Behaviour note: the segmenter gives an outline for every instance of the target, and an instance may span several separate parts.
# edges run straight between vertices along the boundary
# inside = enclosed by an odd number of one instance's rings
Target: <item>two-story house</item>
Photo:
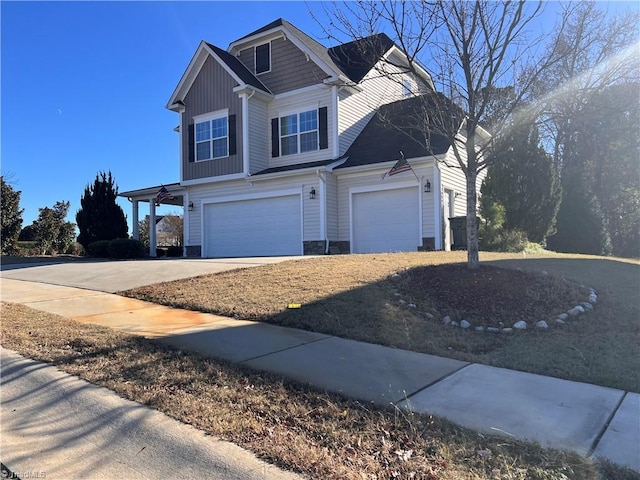
[[[199,257],[220,257],[412,251],[419,249],[448,249],[451,242],[447,218],[466,213],[466,183],[461,170],[446,165],[456,164],[445,138],[430,138],[430,149],[411,139],[407,132],[388,127],[394,118],[403,118],[416,102],[416,96],[434,87],[428,71],[418,68],[417,73],[407,73],[408,60],[386,34],[327,48],[281,18],[231,43],[226,50],[202,41],[166,106],[179,115],[180,157],[180,181],[165,186],[171,196],[169,203],[184,205],[185,256]],[[120,193],[133,202],[133,225],[137,225],[139,201],[149,202],[151,218],[155,216],[156,187]],[[385,175],[397,162],[402,152],[413,169],[394,175]],[[395,75],[380,74],[392,68]]]

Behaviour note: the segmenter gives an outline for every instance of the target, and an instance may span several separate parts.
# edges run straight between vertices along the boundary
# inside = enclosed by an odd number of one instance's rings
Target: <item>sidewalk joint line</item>
[[[436,379],[428,384],[424,386],[419,388],[410,394],[405,396],[403,399],[394,403],[398,403],[401,401],[409,401],[410,398],[415,395],[448,378],[466,368],[474,364],[472,363],[468,363],[462,366],[451,372],[442,376],[442,377]]]
[[[264,354],[253,357],[241,361],[238,363],[244,363],[265,357],[286,351],[297,348],[312,344],[332,338],[337,338],[332,336],[325,336],[327,337],[314,340],[300,344],[288,347],[278,350]]]
[[[612,421],[622,404],[628,393],[629,392],[624,391],[623,394],[615,407],[612,411],[607,420],[604,424],[600,431],[596,436],[586,455],[584,455],[589,459],[593,454],[602,438],[608,429]]]

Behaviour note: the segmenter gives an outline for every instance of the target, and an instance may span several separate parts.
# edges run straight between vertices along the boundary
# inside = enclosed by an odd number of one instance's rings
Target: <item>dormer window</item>
[[[271,69],[270,43],[264,43],[266,44],[259,45],[255,47],[255,73],[260,74],[269,72]]]

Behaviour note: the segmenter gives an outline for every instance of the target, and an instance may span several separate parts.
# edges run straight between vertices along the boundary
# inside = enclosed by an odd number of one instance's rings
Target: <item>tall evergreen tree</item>
[[[12,186],[6,182],[4,176],[0,176],[0,201],[1,209],[0,213],[1,221],[0,243],[2,253],[9,253],[15,248],[21,229],[23,220],[22,217],[24,210],[19,207],[21,192],[14,190]]]
[[[611,239],[605,226],[604,217],[598,198],[587,190],[584,189],[584,184],[578,177],[563,182],[563,197],[558,214],[557,233],[548,239],[548,245],[550,249],[561,252],[591,254],[596,255],[611,255]]]
[[[81,199],[81,206],[76,215],[76,220],[79,230],[78,242],[86,249],[90,243],[101,240],[109,240],[128,237],[128,227],[125,214],[122,209],[116,202],[118,188],[109,170],[108,174],[104,172],[98,172],[92,185],[88,184]]]
[[[537,126],[530,122],[513,126],[500,140],[506,147],[499,146],[491,159],[488,174],[482,186],[482,196],[488,204],[493,203],[504,206],[505,216],[503,226],[503,230],[518,230],[526,233],[528,239],[533,242],[542,243],[554,230],[561,195],[553,164],[552,157],[547,154],[541,145]]]

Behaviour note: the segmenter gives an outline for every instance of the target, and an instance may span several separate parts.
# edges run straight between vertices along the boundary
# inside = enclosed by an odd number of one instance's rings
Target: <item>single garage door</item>
[[[354,242],[352,252],[357,253],[391,252],[400,251],[415,251],[420,243],[419,216],[419,195],[417,187],[404,188],[371,192],[366,192],[353,194],[352,199],[353,238]]]
[[[205,249],[204,257],[237,257],[252,256],[297,255],[302,254],[301,202],[300,195],[283,196],[219,203],[205,205],[204,214]]]

